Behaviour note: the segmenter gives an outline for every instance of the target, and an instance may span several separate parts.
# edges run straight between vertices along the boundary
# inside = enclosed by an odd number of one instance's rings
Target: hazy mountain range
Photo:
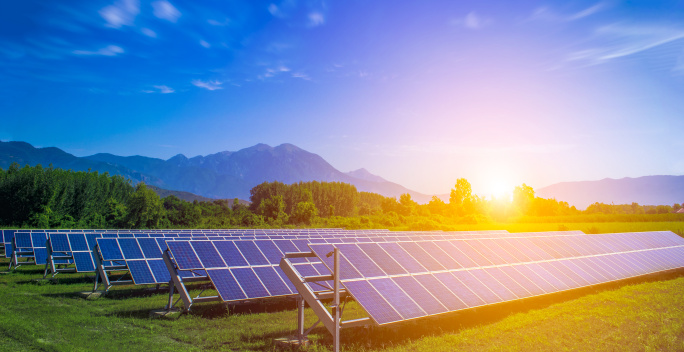
[[[591,204],[598,202],[620,204],[630,204],[635,201],[641,205],[672,205],[676,203],[684,203],[684,176],[643,176],[645,177],[614,179],[607,178],[597,181],[565,182],[555,184],[536,190],[536,195],[543,198],[552,198],[565,201],[579,209],[584,209]]]
[[[283,144],[276,147],[260,144],[233,152],[225,151],[214,154],[189,158],[181,154],[166,160],[141,156],[133,156],[125,157],[104,153],[83,157],[77,157],[54,147],[44,148],[36,148],[25,142],[0,142],[0,167],[6,169],[13,162],[31,165],[41,164],[46,167],[51,163],[54,167],[79,171],[91,170],[124,176],[136,183],[141,181],[163,189],[188,192],[208,198],[238,198],[248,200],[251,188],[265,181],[279,181],[287,184],[302,181],[336,181],[354,184],[359,191],[375,192],[386,196],[397,196],[408,192],[414,200],[423,203],[428,202],[431,196],[410,190],[398,184],[386,180],[363,169],[345,173],[336,169],[318,155],[309,152],[290,144]]]
[[[52,165],[57,168],[85,171],[89,170],[124,176],[136,183],[141,181],[162,189],[160,195],[166,190],[180,191],[173,193],[187,200],[209,198],[217,199],[236,198],[248,200],[251,188],[265,181],[279,181],[287,184],[302,181],[336,181],[354,184],[359,191],[375,192],[392,198],[408,192],[419,203],[427,203],[432,196],[411,190],[362,169],[344,173],[336,169],[318,155],[289,144],[283,144],[276,147],[260,144],[233,152],[225,151],[214,154],[189,158],[181,154],[166,160],[141,156],[124,157],[104,153],[83,157],[77,157],[54,147],[36,148],[25,142],[0,142],[0,168],[7,169],[12,162],[17,162],[21,165]],[[536,196],[566,201],[582,210],[594,202],[622,204],[638,203],[644,205],[684,203],[684,176],[646,176],[638,178],[608,179],[597,181],[563,182],[536,190]],[[448,193],[437,196],[448,202]],[[195,194],[201,198],[192,198]]]

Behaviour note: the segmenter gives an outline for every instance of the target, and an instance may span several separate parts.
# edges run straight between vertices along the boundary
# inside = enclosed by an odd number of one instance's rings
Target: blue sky
[[[524,183],[538,188],[558,182],[684,173],[684,2],[676,1],[242,1],[121,0],[113,1],[21,1],[0,2],[0,140],[21,140],[37,146],[55,146],[81,157],[100,152],[168,158],[179,153],[192,156],[245,148],[258,143],[291,143],[320,155],[343,172],[362,168],[422,193],[447,193],[458,177],[468,178],[476,193],[486,195]]]

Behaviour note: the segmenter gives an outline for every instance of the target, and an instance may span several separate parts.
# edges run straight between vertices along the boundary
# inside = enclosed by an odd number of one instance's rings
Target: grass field
[[[296,312],[293,301],[284,300],[258,305],[249,305],[227,308],[222,304],[206,303],[193,307],[194,312],[165,318],[150,318],[150,311],[162,308],[168,296],[164,291],[131,286],[116,287],[108,295],[95,300],[81,299],[77,292],[92,290],[91,276],[80,274],[59,274],[56,281],[42,280],[42,268],[35,266],[23,266],[14,272],[0,275],[0,344],[2,350],[11,351],[264,351],[277,350],[273,339],[293,334],[296,327]],[[684,271],[649,276],[632,280],[487,307],[378,328],[342,330],[343,351],[554,351],[571,350],[596,351],[669,351],[684,350]],[[331,348],[331,336],[322,328],[317,328],[310,336],[313,342],[308,351],[325,351]],[[365,316],[364,312],[351,301],[345,311],[345,319]],[[316,317],[307,310],[307,323],[312,324]],[[6,268],[7,261],[3,259],[0,264]]]
[[[677,222],[603,222],[573,223],[569,222],[565,223],[560,222],[542,223],[501,223],[479,224],[470,224],[458,225],[455,230],[465,231],[468,230],[507,230],[510,232],[525,232],[571,230],[579,230],[588,233],[606,233],[629,232],[658,231],[671,231],[677,233],[681,236],[684,235],[684,222],[675,221]]]

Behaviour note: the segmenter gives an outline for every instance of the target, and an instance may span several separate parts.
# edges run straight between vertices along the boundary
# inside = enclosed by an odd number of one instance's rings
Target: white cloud
[[[212,19],[207,20],[207,21],[210,25],[217,26],[225,26],[229,24],[230,22],[230,20],[229,19],[225,19],[223,22]]]
[[[319,12],[311,12],[313,13],[309,13],[308,18],[309,19],[308,26],[311,27],[315,27],[321,25],[325,23],[325,19],[323,14]]]
[[[157,17],[161,19],[167,20],[174,23],[177,22],[178,18],[181,17],[181,12],[175,8],[172,4],[164,0],[156,1],[152,3],[153,10],[153,14]]]
[[[155,88],[159,89],[160,93],[164,94],[173,93],[175,92],[175,90],[165,85],[154,85],[154,89]]]
[[[199,44],[202,46],[206,48],[210,48],[212,46],[209,43],[203,40],[201,40],[200,39]]]
[[[220,86],[224,83],[217,80],[209,81],[205,81],[207,82],[198,79],[194,79],[191,83],[196,86],[198,87],[207,89],[211,91],[220,89],[224,88]]]
[[[149,37],[153,38],[157,38],[157,33],[152,30],[148,28],[142,28],[141,31],[143,34]]]
[[[311,80],[311,79],[307,74],[299,72],[294,72],[293,74],[292,72],[292,77],[295,78],[299,78],[305,80]]]
[[[483,17],[479,15],[474,12],[469,12],[464,18],[460,18],[452,20],[451,23],[453,25],[457,25],[462,26],[469,29],[479,29],[483,28],[491,23],[492,21],[491,19]]]
[[[123,26],[133,26],[135,18],[140,12],[140,5],[138,0],[118,0],[113,4],[102,8],[99,12],[100,16],[107,22],[106,27],[119,28]]]
[[[267,8],[269,12],[272,15],[276,17],[282,17],[283,13],[279,10],[278,6],[272,3]]]
[[[110,45],[100,49],[96,51],[75,50],[71,53],[78,55],[92,55],[111,56],[115,56],[124,53],[124,49],[118,46],[114,45]]]
[[[578,20],[595,14],[601,11],[605,10],[609,7],[606,3],[600,2],[580,11],[573,14],[566,14],[558,13],[547,7],[542,7],[536,8],[530,17],[531,20],[539,20],[553,22],[568,22]]]
[[[644,26],[646,25],[635,25],[613,24],[598,28],[594,34],[594,39],[598,41],[594,48],[579,50],[572,53],[566,58],[566,61],[577,61],[587,63],[591,65],[604,63],[614,59],[636,54],[671,42],[684,39],[684,27],[672,27],[660,25]]]
[[[594,14],[602,10],[607,7],[602,3],[597,3],[597,4],[571,15],[567,18],[567,20],[572,21],[580,19]]]

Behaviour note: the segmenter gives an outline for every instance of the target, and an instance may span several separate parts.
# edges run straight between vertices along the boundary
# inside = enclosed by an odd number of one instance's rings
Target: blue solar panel
[[[269,240],[259,240],[254,242],[261,251],[267,258],[270,264],[278,264],[283,256],[283,254],[278,248],[273,241]]]
[[[409,319],[427,315],[408,295],[399,288],[399,286],[389,278],[380,278],[378,279],[374,279],[368,280],[369,282],[377,291],[404,319]]]
[[[46,247],[47,235],[44,233],[31,233],[32,246],[35,248],[38,247]]]
[[[214,269],[206,271],[223,301],[230,301],[246,299],[247,297],[238,284],[236,280],[228,269]]]
[[[425,287],[429,291],[433,293],[436,298],[449,310],[452,311],[467,308],[468,306],[462,301],[448,288],[434,276],[431,274],[420,274],[413,277]],[[443,273],[449,275],[454,282],[456,279],[448,273]]]
[[[270,267],[253,267],[254,271],[261,281],[266,287],[272,296],[288,295],[294,293],[288,287],[282,280],[274,268],[269,266]]]
[[[402,319],[402,316],[393,309],[377,291],[366,280],[361,280],[357,281],[348,281],[344,282],[344,286],[353,294],[354,298],[368,313],[375,322],[380,325]]]
[[[185,270],[198,269],[202,269],[202,265],[192,248],[189,242],[183,241],[166,241],[167,245],[173,254],[175,259],[176,263],[180,269]]]
[[[504,287],[510,291],[516,296],[520,298],[528,297],[532,295],[531,293],[502,270],[496,267],[491,268],[482,269],[495,279]],[[496,291],[497,293],[500,291]]]
[[[430,315],[442,313],[448,311],[446,307],[441,303],[412,276],[398,276],[391,279],[415,302],[418,303],[425,312]]]
[[[103,260],[107,261],[124,259],[120,249],[117,241],[113,238],[101,238],[96,240],[97,241]]]
[[[144,259],[144,256],[142,252],[136,239],[132,238],[119,238],[118,241],[123,254],[125,259],[129,260],[134,259]]]
[[[399,245],[404,249],[424,267],[430,271],[434,271],[445,270],[445,268],[416,243],[412,242],[399,242]],[[399,263],[402,264],[402,262]]]
[[[394,275],[403,274],[407,273],[405,269],[398,263],[388,254],[376,243],[361,243],[357,245],[362,250],[378,265],[379,265],[384,272],[390,275]]]
[[[458,297],[471,307],[478,305],[496,303],[502,300],[491,290],[468,271],[456,271],[454,272],[441,274],[435,274],[435,276],[454,292]],[[449,282],[448,274],[450,274],[457,279],[460,284],[453,282]],[[473,305],[477,300],[467,292],[474,293],[481,303]],[[465,287],[469,290],[464,290]]]
[[[157,240],[154,238],[139,238],[137,240],[145,258],[149,259],[156,258],[162,258],[162,253],[158,244]]]
[[[353,262],[356,269],[365,277],[384,276],[385,274],[379,266],[374,262],[355,244],[340,244],[336,246],[345,252],[343,255],[349,262]]]
[[[148,284],[155,284],[156,282],[152,273],[150,269],[145,260],[128,260],[127,262],[128,268],[135,284],[137,285]]]
[[[261,298],[270,296],[269,293],[261,282],[252,270],[251,268],[235,268],[230,270],[236,280],[247,296],[249,298]]]
[[[50,234],[50,238],[52,250],[56,252],[66,252],[71,251],[67,234],[61,233],[54,233]]]
[[[411,273],[419,273],[429,271],[422,265],[397,243],[389,243],[381,243],[378,245],[382,248],[393,258],[406,270]]]
[[[45,248],[35,248],[33,249],[35,261],[36,264],[46,264],[47,262],[47,249]]]
[[[32,246],[31,238],[31,234],[29,233],[15,233],[15,242],[17,247],[20,248],[31,248]]]
[[[218,268],[226,266],[218,252],[210,241],[193,241],[191,243],[204,268]]]
[[[77,272],[90,272],[95,271],[95,267],[93,261],[91,252],[74,252],[73,255],[76,268]]]
[[[147,260],[148,264],[155,278],[155,283],[169,283],[171,280],[171,278],[167,267],[163,260],[159,259],[154,260]]]
[[[228,266],[247,266],[249,265],[233,242],[231,241],[213,241],[215,247]]]
[[[265,258],[253,241],[235,241],[235,244],[243,255],[249,264],[250,265],[270,265],[269,261]]]
[[[68,235],[68,237],[72,252],[73,251],[87,251],[91,248],[89,248],[84,234],[80,234],[72,233]]]

